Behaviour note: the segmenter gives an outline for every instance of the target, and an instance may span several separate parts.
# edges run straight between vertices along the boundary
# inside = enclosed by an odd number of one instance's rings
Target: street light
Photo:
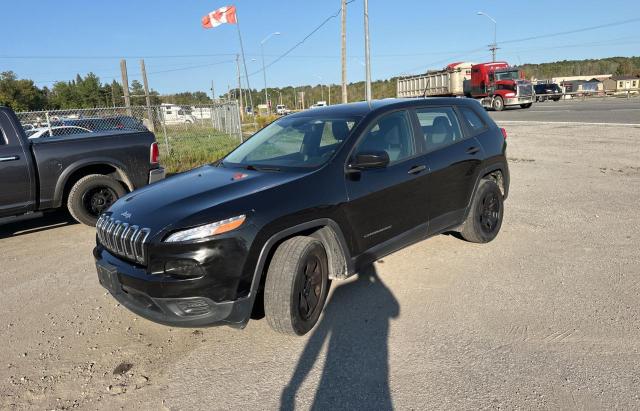
[[[494,24],[494,39],[493,44],[490,49],[492,52],[492,59],[494,63],[496,59],[496,55],[497,45],[496,38],[497,24],[496,20],[487,14],[481,11],[477,11],[477,15],[482,15],[486,17],[491,20]]]
[[[272,36],[282,34],[279,32],[273,32],[267,36],[262,40],[260,44],[261,46],[262,62],[263,68],[264,86],[265,92],[265,104],[267,105],[267,109],[270,111],[268,100],[267,82],[266,77],[266,72],[264,56],[264,43],[268,41]]]

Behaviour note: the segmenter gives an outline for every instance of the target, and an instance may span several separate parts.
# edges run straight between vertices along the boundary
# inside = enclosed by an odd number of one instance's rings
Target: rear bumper
[[[149,179],[148,183],[151,184],[164,179],[166,175],[166,171],[163,167],[159,167],[159,168],[151,170],[149,173]]]

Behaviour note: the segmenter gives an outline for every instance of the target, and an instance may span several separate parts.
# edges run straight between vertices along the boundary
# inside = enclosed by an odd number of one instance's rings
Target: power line
[[[640,21],[640,17],[631,19],[587,27],[579,29],[571,30],[567,31],[548,34],[534,36],[523,38],[504,41],[501,41],[500,44],[504,44],[527,41],[564,35],[594,30],[609,27],[617,26],[627,24],[634,22]]]
[[[188,70],[199,68],[208,67],[218,65],[232,63],[236,60],[225,60],[222,61],[211,63],[181,67],[172,69],[160,70],[146,73],[149,75]],[[71,81],[69,80],[43,80],[39,81],[34,81],[34,83],[39,84],[49,83],[64,82]],[[109,76],[100,75],[93,73],[102,80],[111,79],[115,79],[119,77],[117,75]],[[136,75],[131,75],[132,78],[139,77]]]
[[[198,68],[208,67],[218,65],[224,64],[233,63],[236,61],[234,60],[224,60],[226,61],[221,61],[212,63],[197,65],[190,66],[178,68],[162,70],[158,71],[150,72],[147,74],[156,74],[172,72],[179,71],[188,70]]]
[[[342,9],[340,7],[335,13],[329,16],[319,25],[308,34],[300,41],[296,44],[263,68],[254,72],[248,75],[251,76],[260,73],[265,70],[281,60],[290,53],[305,42],[308,39],[330,21],[340,15]],[[350,0],[345,3],[348,5],[356,0]]]

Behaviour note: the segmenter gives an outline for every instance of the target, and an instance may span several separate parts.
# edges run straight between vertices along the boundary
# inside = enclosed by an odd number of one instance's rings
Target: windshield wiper
[[[246,165],[244,168],[248,170],[257,171],[272,171],[277,172],[281,171],[281,169],[277,167],[271,166],[260,166],[250,165]]]

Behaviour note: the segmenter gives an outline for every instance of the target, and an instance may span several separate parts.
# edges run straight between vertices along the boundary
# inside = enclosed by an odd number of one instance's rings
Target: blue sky
[[[263,88],[259,43],[264,37],[275,31],[283,33],[270,39],[264,46],[267,64],[298,42],[340,7],[340,0],[309,1],[295,0],[263,1],[254,0],[216,1],[186,0],[122,1],[50,1],[20,0],[2,4],[3,38],[0,48],[0,71],[13,70],[22,78],[31,78],[42,86],[92,71],[105,82],[119,77],[119,57],[127,57],[130,81],[139,78],[139,58],[144,56],[151,87],[162,93],[203,90],[208,92],[212,79],[219,94],[236,84],[234,55],[240,51],[235,25],[225,25],[209,30],[201,29],[200,18],[217,7],[232,4],[236,5],[244,42],[252,88]],[[497,19],[498,57],[513,64],[546,62],[555,60],[640,55],[640,21],[570,34],[519,42],[501,42],[573,30],[640,17],[640,0],[614,0],[592,4],[582,1],[534,1],[460,0],[453,2],[410,0],[383,1],[369,0],[372,62],[372,78],[379,79],[441,67],[453,61],[489,61],[491,54],[484,47],[492,41],[493,26],[490,20],[475,13],[481,10]],[[340,83],[340,21],[339,17],[330,21],[290,55],[267,69],[268,86]],[[363,0],[356,0],[348,5],[348,81],[364,80]]]

